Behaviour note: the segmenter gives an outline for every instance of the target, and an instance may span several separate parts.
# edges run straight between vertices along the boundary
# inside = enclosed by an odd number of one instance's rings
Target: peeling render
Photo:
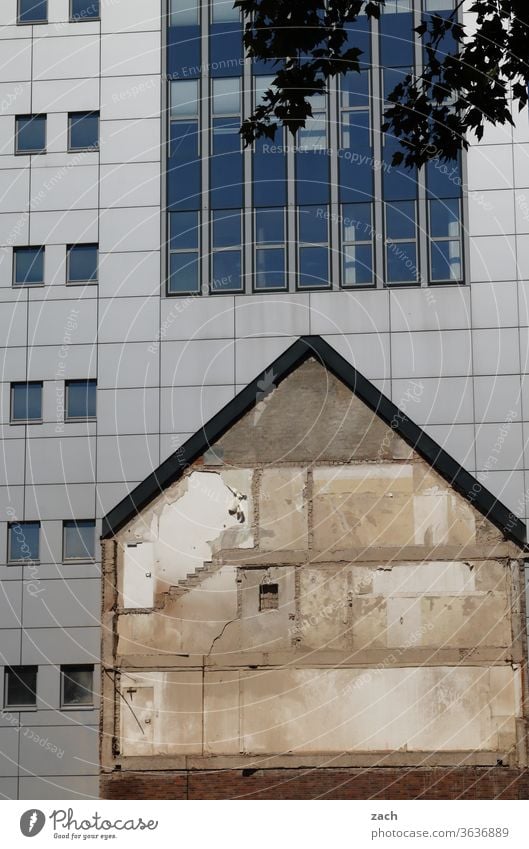
[[[422,765],[426,753],[442,763],[526,765],[526,647],[523,610],[522,553],[341,384],[316,364],[308,361],[271,393],[259,417],[245,416],[175,484],[116,536],[107,571],[118,576],[108,606],[114,640],[104,660],[115,679],[114,714],[105,718],[114,742],[114,754],[107,753],[104,768],[136,769],[160,770],[179,756],[203,757],[214,768],[216,758],[251,758],[256,755],[286,756],[293,765],[306,763],[307,757],[349,753],[372,763],[391,755],[393,763]],[[276,422],[287,422],[283,446]],[[321,409],[313,422],[307,402]],[[335,436],[344,421],[342,440]]]

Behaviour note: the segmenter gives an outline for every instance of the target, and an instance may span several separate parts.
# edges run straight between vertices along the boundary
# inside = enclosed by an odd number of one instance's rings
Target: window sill
[[[26,150],[28,151],[20,150],[15,150],[15,156],[25,156],[42,155],[46,155],[47,151],[46,149],[36,149],[34,150]]]
[[[40,21],[37,20],[33,21],[23,21],[17,20],[16,26],[33,26],[46,25],[48,24],[48,20],[44,20]]]
[[[64,424],[75,424],[88,422],[86,423],[92,423],[97,421],[97,417],[81,417],[77,418],[64,418]]]
[[[89,23],[102,21],[100,16],[89,17],[87,16],[80,16],[78,17],[69,17],[69,23],[75,23],[73,24],[82,23]]]
[[[96,562],[95,558],[90,559],[70,559],[72,560],[64,559],[62,561],[62,565],[67,566],[78,565],[82,566],[87,565],[94,565]]]
[[[36,712],[38,708],[36,705],[4,705],[3,711],[27,712]]]
[[[99,145],[93,146],[74,148],[69,147],[67,150],[67,153],[77,153],[84,152],[99,153]]]
[[[76,281],[66,280],[66,284],[68,287],[81,286],[97,286],[99,282],[98,280],[88,280],[82,281],[80,280]]]
[[[45,282],[33,283],[21,283],[13,282],[11,288],[16,289],[40,288],[45,288]]]
[[[39,425],[43,424],[42,418],[37,420],[11,420],[8,424],[16,426],[33,425]]]
[[[65,712],[80,711],[78,712],[94,711],[95,707],[93,703],[90,705],[61,705],[60,710],[61,712]]]

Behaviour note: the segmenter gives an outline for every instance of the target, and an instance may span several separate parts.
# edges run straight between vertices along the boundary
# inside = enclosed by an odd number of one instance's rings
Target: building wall
[[[9,518],[42,520],[41,561],[36,577],[27,567],[0,566],[6,612],[1,621],[2,661],[6,664],[40,664],[43,684],[38,711],[0,715],[0,793],[10,798],[80,797],[97,795],[97,713],[59,712],[59,663],[98,662],[100,566],[63,566],[61,548],[61,521],[70,518],[100,517],[302,333],[320,333],[522,518],[527,517],[527,377],[529,313],[527,291],[529,252],[528,174],[529,126],[524,112],[513,129],[490,129],[468,155],[469,286],[452,288],[333,292],[171,299],[161,294],[161,157],[162,39],[161,0],[114,0],[102,3],[102,22],[68,23],[68,0],[49,0],[49,25],[16,27],[16,0],[3,0],[0,11],[0,326],[2,330],[1,433],[5,440],[0,485],[0,553],[6,552],[6,525]],[[98,423],[61,426],[59,402],[65,378],[98,378]],[[65,285],[65,245],[77,241],[99,241],[101,256],[99,286],[73,289]],[[24,427],[9,425],[9,383],[27,379],[44,380],[44,424]],[[101,109],[101,151],[77,156],[66,153],[67,112],[79,109]],[[46,287],[18,290],[12,289],[12,246],[46,244]],[[14,116],[33,111],[48,113],[48,153],[44,156],[14,156]],[[43,738],[69,752],[60,760],[30,737],[37,723]],[[27,587],[37,577],[42,594],[33,598]]]
[[[103,792],[113,794],[111,781],[127,780],[127,772],[154,775],[151,793],[166,795],[155,773],[170,769],[201,770],[330,767],[335,757],[351,769],[380,766],[443,766],[447,768],[503,765],[523,770],[527,760],[524,710],[525,664],[523,581],[518,549],[459,495],[366,406],[313,359],[298,368],[228,432],[174,484],[105,545],[108,552],[104,661],[109,680],[103,706]],[[294,795],[309,789],[294,778]]]

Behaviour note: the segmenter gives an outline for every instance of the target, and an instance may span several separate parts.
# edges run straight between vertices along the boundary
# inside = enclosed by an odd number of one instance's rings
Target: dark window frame
[[[23,114],[15,115],[15,147],[14,152],[15,156],[22,156],[45,155],[47,152],[47,114],[41,113],[25,113]],[[36,118],[44,118],[44,143],[43,147],[26,149],[26,150],[19,149],[19,133],[18,124],[19,120],[32,120]]]
[[[65,381],[65,388],[64,421],[66,423],[75,423],[96,421],[97,417],[97,380],[89,378],[86,379],[83,378],[79,379],[71,379]],[[68,413],[69,401],[69,391],[72,384],[89,384],[95,386],[96,394],[96,410],[93,415],[73,416]]]
[[[68,244],[66,247],[66,285],[70,286],[83,285],[97,285],[99,282],[99,243],[89,242],[91,243],[78,243]],[[96,251],[96,277],[92,279],[71,279],[70,274],[70,260],[71,252],[77,248],[94,248]]]
[[[91,519],[69,519],[67,520],[63,520],[62,527],[62,562],[65,564],[76,564],[91,563],[95,562],[96,558],[95,532],[96,524],[95,520]],[[77,526],[81,523],[91,523],[93,531],[93,538],[94,548],[93,553],[82,557],[67,557],[65,541],[67,527],[72,526]]]
[[[94,689],[94,664],[65,664],[60,666],[60,674],[61,678],[60,689],[60,710],[93,710],[95,706]],[[65,688],[65,677],[69,677],[67,672],[77,670],[90,671],[92,676],[90,693],[92,701],[83,703],[71,702],[66,701],[64,692]]]
[[[100,147],[100,110],[80,110],[68,113],[67,147],[67,153],[92,152],[98,152]],[[72,128],[72,120],[74,116],[97,116],[98,120],[98,131],[97,144],[93,145],[77,146],[72,146],[72,141],[71,134]]]
[[[48,11],[49,13],[48,4],[48,0],[45,0],[46,4],[46,19],[41,19],[21,20],[21,14],[25,14],[21,10],[21,4],[22,0],[17,0],[17,25],[21,26],[25,26],[42,25],[48,23]]]
[[[46,268],[45,263],[46,259],[45,250],[45,246],[28,245],[13,246],[12,263],[12,287],[14,288],[37,287],[45,285],[45,274]],[[34,250],[40,252],[42,256],[42,262],[43,266],[42,273],[42,280],[35,282],[30,282],[26,281],[20,282],[16,280],[17,262],[17,255],[21,254],[26,250]]]
[[[98,11],[97,15],[89,16],[81,15],[73,13],[73,0],[69,0],[69,21],[72,23],[79,23],[97,21],[101,20],[101,5],[100,0],[88,0],[89,3],[93,5],[97,2]]]
[[[18,566],[28,564],[36,564],[40,563],[40,538],[41,522],[37,520],[29,520],[25,521],[13,521],[8,523],[7,530],[7,553],[6,562],[8,566]],[[11,533],[12,529],[18,526],[22,529],[26,525],[31,525],[29,524],[37,526],[38,530],[38,540],[37,544],[38,550],[36,559],[32,557],[24,558],[19,558],[13,559],[12,556]]]
[[[42,402],[43,386],[43,381],[13,381],[10,385],[10,424],[14,425],[37,424],[41,424],[43,421],[43,406]],[[14,417],[14,396],[16,387],[21,386],[27,386],[30,385],[37,385],[41,387],[40,408],[40,417],[31,419],[27,418],[23,419]]]
[[[23,711],[33,711],[37,709],[38,668],[37,665],[32,664],[28,665],[5,666],[4,670],[4,709]],[[20,671],[26,671],[35,676],[34,683],[34,702],[27,704],[17,703],[9,701],[9,680],[10,674],[18,675]]]

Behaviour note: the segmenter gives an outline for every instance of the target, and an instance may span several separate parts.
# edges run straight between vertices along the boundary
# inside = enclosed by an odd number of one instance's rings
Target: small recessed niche
[[[279,603],[279,585],[276,583],[268,583],[264,584],[261,584],[259,588],[259,610],[261,611],[265,610],[278,609]]]

